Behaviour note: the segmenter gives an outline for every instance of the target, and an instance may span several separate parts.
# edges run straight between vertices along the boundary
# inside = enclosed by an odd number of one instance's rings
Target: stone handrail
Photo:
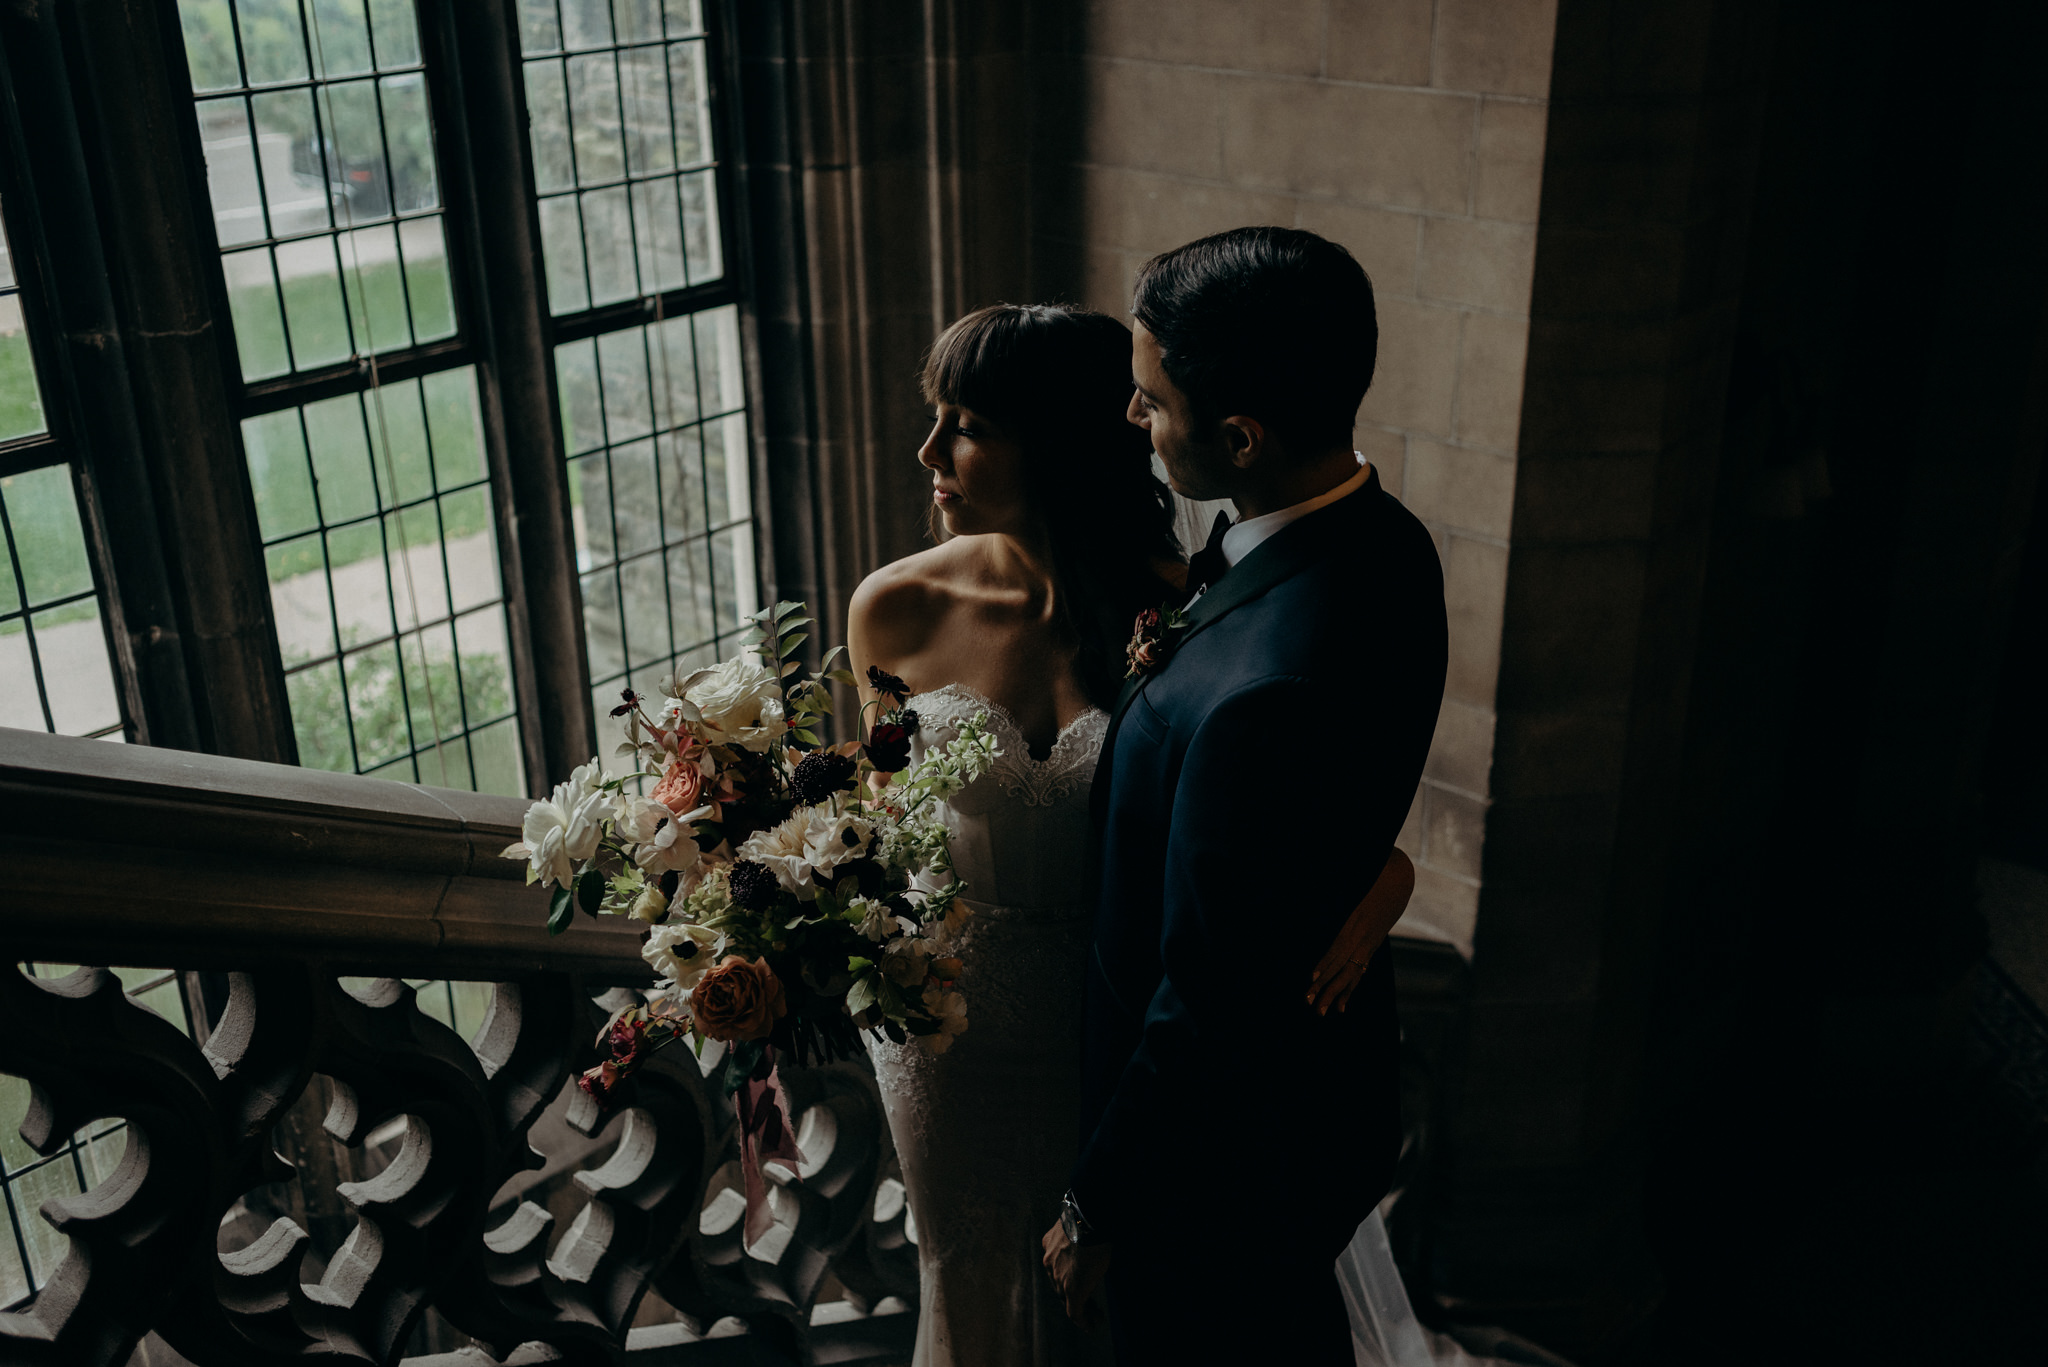
[[[0,905],[0,1069],[32,1084],[23,1140],[48,1155],[97,1118],[124,1119],[127,1147],[115,1171],[83,1195],[46,1201],[39,1214],[70,1239],[70,1254],[25,1308],[0,1315],[0,1361],[120,1367],[148,1334],[148,1351],[207,1367],[325,1357],[380,1365],[401,1362],[431,1313],[440,1346],[455,1332],[473,1343],[435,1362],[862,1362],[907,1358],[915,1291],[915,1259],[878,1096],[867,1069],[849,1062],[787,1075],[806,1161],[772,1190],[776,1228],[750,1252],[740,1246],[731,1106],[707,1077],[715,1060],[666,1050],[629,1082],[608,1115],[572,1086],[608,1013],[650,982],[633,922],[582,917],[561,937],[546,934],[544,898],[499,851],[515,838],[526,802],[328,773],[0,729],[0,852],[11,875]],[[27,961],[176,968],[212,985],[214,1002],[186,1032],[132,1000],[104,967],[35,979],[11,967]],[[469,1041],[423,1011],[405,977],[492,982],[491,1007]],[[296,1209],[334,1209],[347,1236],[324,1248],[296,1220],[280,1215],[248,1237],[253,1195],[322,1181]],[[275,1151],[281,1119],[308,1095],[321,1098],[334,1157]],[[634,1327],[650,1288],[677,1315]],[[844,1299],[815,1304],[830,1274]]]
[[[341,973],[442,977],[550,971],[609,972],[622,982],[651,981],[638,953],[638,926],[583,918],[561,937],[547,934],[537,894],[522,887],[522,865],[497,856],[518,834],[527,801],[249,761],[0,729],[0,846],[13,888],[0,910],[0,926],[15,957],[76,961],[59,950],[80,941],[118,943],[131,963],[175,962],[183,968],[246,967],[266,959],[322,955]]]

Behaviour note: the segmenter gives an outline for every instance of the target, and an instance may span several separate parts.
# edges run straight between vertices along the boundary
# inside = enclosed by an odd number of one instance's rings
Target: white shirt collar
[[[1220,548],[1227,565],[1234,566],[1258,546],[1293,522],[1355,492],[1364,486],[1371,474],[1371,468],[1362,453],[1354,452],[1359,462],[1359,470],[1343,483],[1313,498],[1273,512],[1235,522],[1225,532]]]

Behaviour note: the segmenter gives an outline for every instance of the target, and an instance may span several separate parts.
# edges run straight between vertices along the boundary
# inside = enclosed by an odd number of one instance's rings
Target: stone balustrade
[[[16,1222],[46,1220],[69,1244],[29,1299],[0,1314],[0,1362],[92,1367],[186,1362],[202,1367],[325,1359],[374,1363],[880,1363],[909,1359],[917,1256],[875,1084],[863,1065],[840,1064],[787,1075],[806,1162],[772,1189],[776,1228],[751,1252],[741,1248],[733,1112],[706,1074],[717,1059],[664,1050],[604,1112],[573,1086],[610,1011],[651,983],[632,923],[584,918],[561,937],[545,933],[545,900],[498,851],[516,837],[523,801],[189,754],[0,729],[0,855],[9,874],[0,906],[0,1070],[30,1084],[21,1140],[42,1156],[109,1120],[125,1124],[122,1156],[89,1189],[27,1209],[9,1192]],[[181,1024],[131,998],[109,966],[171,968],[191,1010]],[[418,981],[480,983],[481,1021],[467,1038],[423,1007]],[[66,976],[28,975],[22,964],[88,964]]]

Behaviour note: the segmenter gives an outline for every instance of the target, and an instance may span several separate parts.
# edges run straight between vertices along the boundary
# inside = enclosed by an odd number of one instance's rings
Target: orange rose
[[[680,758],[671,758],[659,782],[651,794],[651,800],[662,804],[678,817],[696,809],[704,782],[701,771],[695,762],[687,762]]]
[[[706,974],[690,994],[690,1004],[699,1028],[708,1037],[724,1041],[764,1039],[787,1010],[781,981],[764,960],[749,961],[738,956],[728,956]]]

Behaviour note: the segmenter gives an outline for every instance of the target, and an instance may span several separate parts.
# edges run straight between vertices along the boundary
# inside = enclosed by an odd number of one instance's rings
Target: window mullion
[[[522,697],[528,781],[537,792],[590,757],[597,730],[587,689],[583,613],[579,595],[567,479],[560,456],[560,423],[527,132],[516,0],[424,0],[422,19],[431,11],[438,43],[457,60],[445,98],[459,102],[465,154],[449,172],[469,210],[460,229],[470,247],[472,296],[479,301],[468,322],[477,347],[487,441],[491,447],[516,681]]]

